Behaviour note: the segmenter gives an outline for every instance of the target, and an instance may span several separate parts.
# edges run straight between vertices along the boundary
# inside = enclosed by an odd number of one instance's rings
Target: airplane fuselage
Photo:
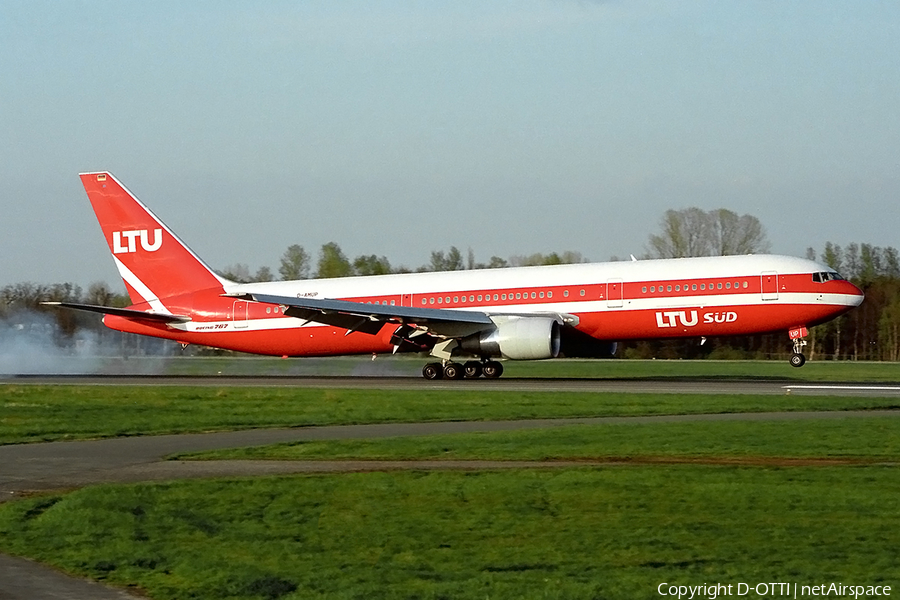
[[[813,279],[825,269],[813,261],[784,256],[754,255],[744,256],[656,260],[409,274],[227,285],[160,300],[171,313],[190,315],[191,321],[169,324],[145,323],[107,314],[105,325],[118,330],[251,353],[285,356],[315,356],[392,352],[392,335],[399,326],[388,322],[374,335],[302,320],[286,315],[282,306],[244,300],[234,296],[255,293],[296,298],[324,298],[387,306],[456,310],[508,315],[564,314],[572,316],[571,326],[595,340],[608,342],[686,337],[732,336],[783,331],[827,321],[857,305],[862,297],[858,289],[847,281]],[[135,305],[133,309],[144,310],[149,306]]]

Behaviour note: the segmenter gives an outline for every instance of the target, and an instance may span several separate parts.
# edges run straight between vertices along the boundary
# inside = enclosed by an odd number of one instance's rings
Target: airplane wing
[[[287,307],[284,314],[309,321],[321,323],[347,329],[349,334],[356,331],[376,335],[386,323],[417,326],[420,331],[443,337],[461,337],[494,327],[494,322],[487,313],[480,311],[471,311],[394,306],[328,299],[299,298],[253,293],[239,294],[241,298],[258,302],[281,305]]]
[[[41,302],[42,305],[55,306],[104,314],[109,314],[132,319],[143,320],[166,323],[182,323],[192,320],[188,316],[160,313],[153,313],[130,309],[101,306],[66,302],[51,302]]]

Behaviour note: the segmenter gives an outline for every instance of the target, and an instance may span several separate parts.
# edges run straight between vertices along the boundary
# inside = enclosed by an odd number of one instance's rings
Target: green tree
[[[253,281],[258,282],[269,282],[274,280],[274,278],[270,268],[267,266],[261,266],[256,272],[253,277]]]
[[[318,278],[328,278],[345,277],[353,275],[353,268],[346,256],[343,252],[338,244],[334,242],[330,242],[323,245],[320,251],[316,276]]]
[[[392,272],[390,264],[387,258],[383,256],[379,257],[373,254],[371,255],[364,255],[356,257],[353,262],[353,268],[356,274],[361,275],[379,275],[388,274]]]
[[[429,265],[423,270],[434,271],[447,271],[464,270],[464,264],[462,256],[458,248],[452,245],[446,254],[442,251],[432,251]]]
[[[500,257],[496,256],[492,256],[489,262],[486,266],[488,268],[505,268],[509,266],[508,261]]]
[[[305,279],[309,277],[310,262],[310,258],[308,254],[302,246],[295,244],[288,247],[281,259],[279,270],[282,280],[292,280]]]
[[[821,257],[822,262],[836,271],[842,272],[843,252],[840,246],[827,241]]]
[[[548,254],[536,253],[530,255],[520,256],[512,256],[509,261],[510,265],[515,267],[522,266],[540,266],[566,264],[581,263],[586,261],[581,253],[572,251],[565,251],[561,254],[556,252],[552,252]]]

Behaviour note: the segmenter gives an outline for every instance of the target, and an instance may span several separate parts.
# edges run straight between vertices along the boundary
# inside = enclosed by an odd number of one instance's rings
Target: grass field
[[[286,599],[473,598],[625,599],[657,597],[657,585],[786,581],[809,585],[833,582],[900,587],[900,418],[867,416],[841,419],[568,426],[544,430],[295,444],[215,453],[217,458],[332,459],[607,459],[623,461],[611,466],[466,472],[398,472],[208,480],[97,486],[0,504],[0,551],[28,556],[82,576],[139,588],[155,599],[282,598]],[[0,385],[0,443],[268,426],[432,420],[897,408],[897,398],[485,392],[322,390],[279,388],[170,388]],[[839,379],[867,381],[867,364]],[[742,377],[743,363],[720,372],[720,377]],[[830,459],[851,459],[843,467],[826,463]],[[619,377],[637,376],[647,362]],[[873,377],[894,382],[886,369]],[[805,459],[805,466],[790,466],[792,458]],[[687,464],[653,464],[658,459]]]
[[[774,395],[632,394],[577,392],[514,392],[455,390],[402,391],[250,387],[238,388],[126,386],[49,386],[12,384],[0,386],[0,444],[203,431],[244,429],[258,427],[454,420],[499,420],[558,417],[808,410],[841,410],[897,407],[898,398],[828,397]]]
[[[180,455],[180,458],[213,460],[230,459],[315,460],[367,459],[372,460],[580,460],[624,460],[655,458],[852,458],[883,462],[900,462],[900,417],[857,417],[844,419],[817,419],[798,421],[740,421],[634,424],[576,425],[542,429],[500,432],[313,442],[295,442],[265,446]]]
[[[833,581],[896,585],[900,582],[900,472],[894,467],[772,469],[683,466],[638,467],[462,473],[378,473],[93,487],[62,496],[44,496],[0,507],[0,538],[4,550],[27,555],[92,578],[143,588],[152,598],[357,598],[482,598],[627,599],[655,597],[660,582],[687,584],[786,581],[808,584]]]

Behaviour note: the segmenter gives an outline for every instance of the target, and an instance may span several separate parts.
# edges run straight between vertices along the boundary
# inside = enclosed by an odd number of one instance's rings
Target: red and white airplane
[[[500,377],[503,365],[495,359],[524,360],[608,354],[618,341],[744,335],[785,331],[793,342],[792,365],[803,366],[806,328],[835,318],[863,302],[864,293],[833,270],[809,260],[782,256],[756,255],[636,261],[322,279],[240,284],[217,275],[109,172],[83,173],[81,179],[133,304],[125,309],[69,303],[60,306],[103,313],[105,326],[121,331],[256,354],[297,357],[419,351],[435,358],[422,369],[425,378]],[[458,357],[470,357],[463,365],[454,361]]]

